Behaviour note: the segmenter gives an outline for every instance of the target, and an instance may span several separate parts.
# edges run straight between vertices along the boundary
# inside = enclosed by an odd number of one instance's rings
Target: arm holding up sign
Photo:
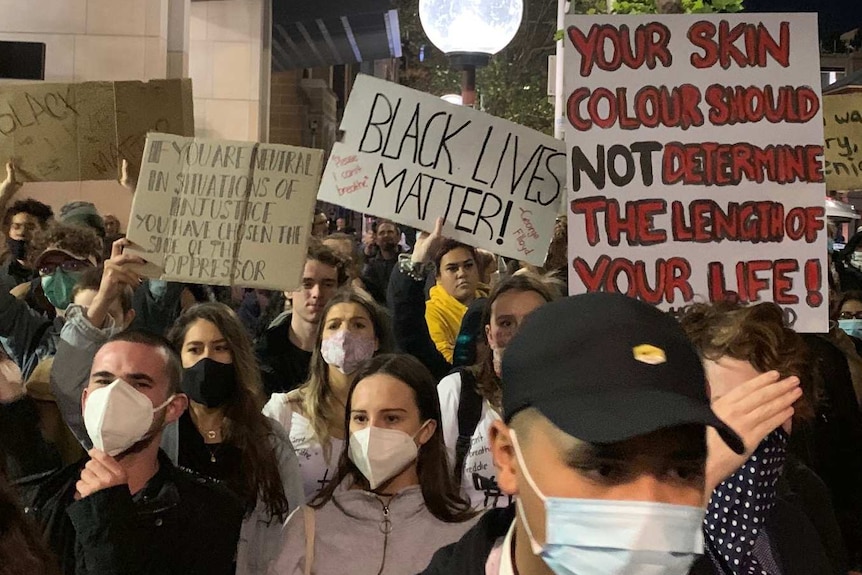
[[[22,185],[17,179],[15,167],[11,160],[6,163],[6,178],[0,184],[0,214],[5,214],[8,205],[12,198]]]
[[[111,337],[127,328],[136,314],[132,308],[132,288],[138,284],[138,276],[128,268],[144,261],[139,258],[123,253],[123,248],[131,243],[124,238],[113,243],[111,258],[105,262],[101,283],[97,292],[88,306],[73,304],[67,309],[65,322],[61,332],[51,376],[51,388],[64,421],[81,444],[87,448],[92,445],[84,424],[80,396],[87,384],[93,359],[100,346]]]
[[[425,365],[438,380],[448,374],[452,367],[435,346],[431,338],[425,318],[425,296],[424,289],[427,267],[433,255],[445,239],[442,233],[443,219],[438,217],[434,231],[430,234],[423,232],[417,239],[413,254],[409,256],[405,254],[399,258],[399,264],[390,277],[387,298],[393,320],[393,331],[401,351],[415,356]]]

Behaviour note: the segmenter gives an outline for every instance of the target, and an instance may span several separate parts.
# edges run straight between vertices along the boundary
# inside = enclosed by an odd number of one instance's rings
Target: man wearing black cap
[[[699,357],[674,319],[650,306],[621,295],[599,293],[570,297],[541,307],[530,316],[507,349],[502,368],[504,420],[494,423],[489,433],[500,490],[517,497],[514,507],[490,511],[461,541],[438,552],[425,574],[526,575],[685,575],[703,550],[701,527],[708,487],[705,478],[707,427],[712,427],[736,454],[745,451],[741,438],[714,414],[709,403],[704,373]]]

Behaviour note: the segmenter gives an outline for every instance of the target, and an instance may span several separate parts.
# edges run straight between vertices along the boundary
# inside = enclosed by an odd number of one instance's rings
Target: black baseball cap
[[[525,408],[534,408],[564,432],[583,441],[601,444],[618,442],[665,428],[688,424],[702,424],[714,427],[730,448],[738,454],[744,453],[744,444],[738,435],[715,415],[710,406],[704,370],[698,354],[675,319],[657,308],[624,295],[608,293],[591,293],[564,298],[542,306],[529,315],[505,351],[502,368],[502,403],[506,421]]]

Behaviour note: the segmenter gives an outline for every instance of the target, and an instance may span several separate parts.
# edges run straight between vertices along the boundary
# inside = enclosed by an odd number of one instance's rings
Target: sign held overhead
[[[341,125],[345,138],[334,145],[322,181],[318,199],[358,211],[386,218],[427,231],[433,230],[437,216],[446,218],[445,233],[456,240],[506,256],[539,265],[543,264],[558,213],[566,175],[564,143],[517,124],[468,108],[448,104],[440,98],[360,74],[352,90]]]
[[[148,264],[142,272],[147,276],[166,280],[215,285],[234,285],[264,289],[289,290],[297,286],[305,262],[307,245],[322,161],[322,151],[283,145],[189,138],[153,133],[147,137],[142,169],[133,202],[127,237],[144,250],[128,250],[146,259]]]

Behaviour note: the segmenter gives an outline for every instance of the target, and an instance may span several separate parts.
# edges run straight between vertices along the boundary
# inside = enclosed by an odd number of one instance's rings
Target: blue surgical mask
[[[862,319],[839,319],[838,322],[840,329],[850,336],[862,339]]]
[[[511,431],[513,445],[519,465],[529,486],[544,503],[546,517],[545,542],[542,546],[534,538],[520,499],[516,503],[534,554],[540,556],[556,575],[686,575],[694,561],[703,551],[702,523],[705,512],[703,508],[642,501],[597,500],[546,496],[538,488],[526,467],[515,434]]]

